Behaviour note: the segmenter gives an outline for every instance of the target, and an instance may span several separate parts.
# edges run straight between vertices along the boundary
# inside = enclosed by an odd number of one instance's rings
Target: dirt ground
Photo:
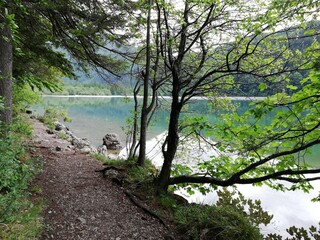
[[[34,128],[34,138],[30,144],[32,147],[34,156],[38,156],[43,165],[43,171],[36,178],[33,184],[40,187],[39,196],[44,199],[45,205],[41,221],[44,227],[40,239],[55,239],[59,240],[68,239],[95,240],[93,239],[106,240],[155,239],[177,239],[174,234],[163,225],[158,219],[151,216],[131,202],[125,194],[123,189],[108,179],[104,179],[100,173],[95,171],[103,168],[102,164],[87,154],[84,154],[73,148],[69,142],[59,138],[54,134],[48,134],[44,125],[40,122],[36,120],[32,120]]]

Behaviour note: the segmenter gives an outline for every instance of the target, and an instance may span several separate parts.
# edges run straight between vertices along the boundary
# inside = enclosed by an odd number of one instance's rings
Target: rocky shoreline
[[[56,121],[54,124],[54,130],[47,129],[47,133],[56,135],[66,140],[72,144],[67,147],[71,149],[75,148],[83,153],[97,153],[106,157],[111,155],[113,156],[123,148],[123,144],[122,144],[118,135],[114,133],[107,133],[102,140],[103,143],[97,148],[91,144],[87,138],[80,138],[74,135],[70,128],[66,126],[60,122]],[[61,150],[61,148],[57,147],[57,151]],[[109,155],[109,150],[111,152]]]

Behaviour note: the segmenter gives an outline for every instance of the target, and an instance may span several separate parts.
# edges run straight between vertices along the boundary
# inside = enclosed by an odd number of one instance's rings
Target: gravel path
[[[34,130],[34,138],[31,144],[34,148],[34,155],[41,155],[41,160],[44,164],[42,173],[36,178],[34,184],[39,186],[42,190],[39,196],[44,199],[46,207],[43,212],[42,220],[44,225],[43,233],[39,239],[55,239],[59,240],[68,239],[79,239],[84,240],[97,239],[102,240],[157,239],[174,239],[171,233],[156,219],[148,215],[130,201],[126,196],[121,188],[107,179],[103,179],[100,173],[95,172],[95,170],[103,169],[101,163],[87,155],[72,149],[69,142],[58,138],[53,134],[48,134],[44,125],[38,121],[33,120]]]

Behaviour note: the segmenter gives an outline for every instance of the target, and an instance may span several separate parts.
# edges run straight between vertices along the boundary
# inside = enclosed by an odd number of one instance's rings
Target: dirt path
[[[34,146],[34,154],[43,156],[40,158],[44,165],[42,173],[36,178],[34,183],[42,189],[40,196],[44,199],[46,206],[43,213],[43,219],[44,229],[40,239],[55,239],[59,240],[66,239],[72,239],[91,240],[89,239],[110,240],[145,239],[173,239],[167,229],[156,219],[150,216],[133,204],[130,201],[119,186],[113,184],[110,180],[102,178],[100,173],[94,171],[102,169],[102,165],[97,161],[89,156],[76,151],[68,147],[70,143],[46,132],[46,127],[40,122],[33,120],[34,130],[34,139],[31,144]]]

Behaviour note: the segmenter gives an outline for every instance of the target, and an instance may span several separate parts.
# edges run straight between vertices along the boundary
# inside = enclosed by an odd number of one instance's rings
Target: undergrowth
[[[44,113],[42,116],[38,116],[38,120],[42,122],[46,125],[47,125],[49,129],[53,130],[55,127],[55,122],[59,120],[61,117],[64,122],[70,122],[73,120],[67,115],[66,111],[60,109],[56,107],[50,107],[46,108]]]
[[[259,200],[247,199],[239,192],[234,188],[220,188],[217,192],[219,199],[214,205],[190,204],[182,197],[171,192],[165,194],[157,195],[154,183],[155,183],[157,172],[151,161],[147,161],[145,167],[140,167],[136,165],[136,159],[122,160],[110,159],[98,154],[94,154],[94,157],[103,163],[108,166],[114,166],[125,171],[125,186],[132,191],[140,200],[145,201],[154,209],[156,214],[161,218],[175,223],[177,230],[189,240],[273,240],[281,240],[285,238],[277,234],[270,234],[263,236],[260,232],[261,225],[268,225],[271,221],[273,216],[263,209]],[[308,229],[293,227],[286,230],[291,237],[286,240],[320,240],[320,229],[313,226]]]
[[[31,136],[31,129],[29,125],[21,118],[15,118],[14,122],[9,126],[1,124],[0,129],[1,133],[0,138],[0,214],[0,239],[36,239],[40,230],[40,224],[38,218],[42,207],[42,203],[32,203],[29,199],[30,194],[29,185],[34,175],[38,173],[39,167],[35,161],[31,159],[28,153],[28,147],[25,140]]]

